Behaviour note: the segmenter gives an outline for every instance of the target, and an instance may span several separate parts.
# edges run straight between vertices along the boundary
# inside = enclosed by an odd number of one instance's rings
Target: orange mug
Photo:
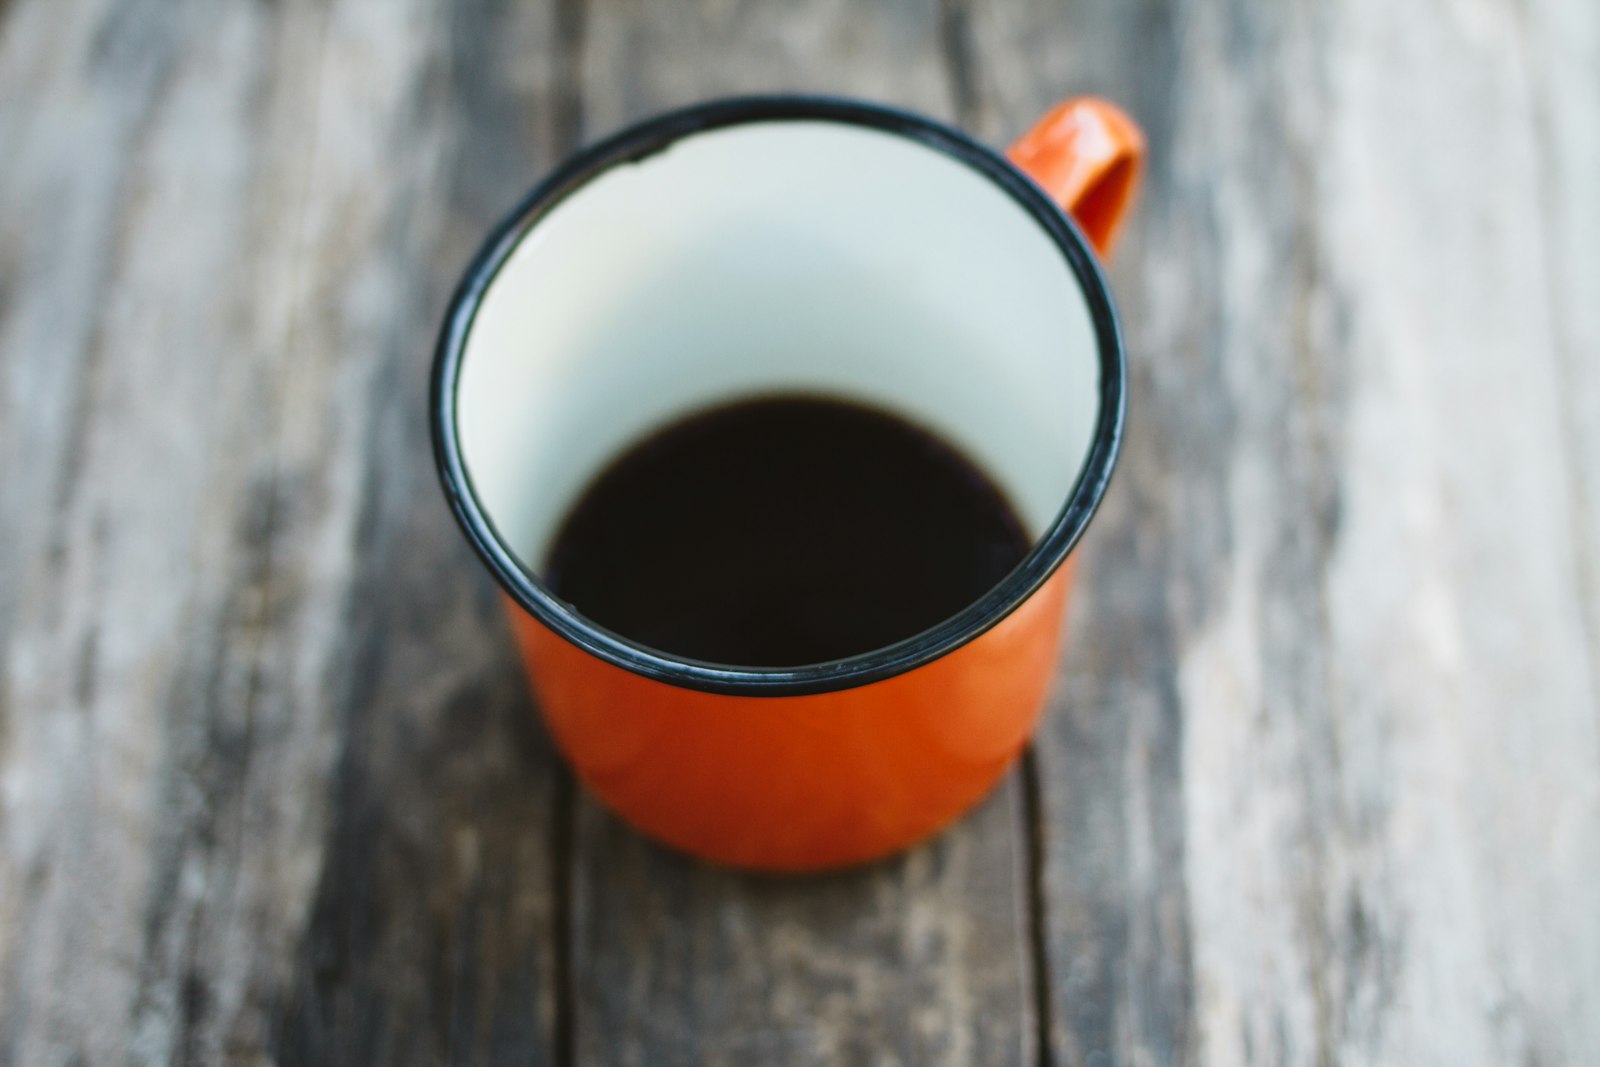
[[[1141,167],[1144,143],[1132,121],[1106,102],[1084,98],[1059,105],[1003,157],[943,124],[885,107],[842,100],[781,95],[705,103],[640,124],[576,156],[535,189],[495,231],[467,270],[447,313],[432,374],[431,419],[442,487],[465,533],[504,590],[515,635],[549,729],[586,787],[639,830],[704,859],[754,870],[803,871],[853,864],[891,853],[939,830],[977,802],[1008,769],[1037,721],[1052,675],[1075,547],[1108,485],[1124,425],[1126,369],[1112,299],[1094,256],[1113,243]],[[860,656],[796,668],[745,667],[678,659],[597,626],[543,585],[537,570],[567,510],[607,462],[652,430],[714,403],[789,391],[842,396],[899,413],[955,444],[1005,491],[1035,540],[1023,562],[977,602],[924,633]]]

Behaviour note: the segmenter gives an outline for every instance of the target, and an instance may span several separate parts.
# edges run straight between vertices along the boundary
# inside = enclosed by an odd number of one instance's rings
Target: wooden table
[[[1592,0],[1073,0],[698,0],[8,1],[0,11],[0,1065],[211,1063],[1596,1065],[1600,1052],[1600,10]],[[1003,144],[1057,97],[1091,90],[1124,103],[1151,136],[1150,182],[1113,274],[1132,357],[1132,423],[1117,482],[1088,539],[1056,696],[1035,748],[985,806],[936,842],[864,871],[807,880],[752,879],[705,868],[644,842],[576,790],[531,710],[492,588],[446,514],[431,470],[422,396],[434,330],[453,280],[490,222],[572,147],[671,104],[755,89],[821,89],[910,105]]]

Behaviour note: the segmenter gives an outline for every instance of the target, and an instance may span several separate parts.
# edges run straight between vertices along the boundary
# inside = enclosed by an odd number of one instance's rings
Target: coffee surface
[[[740,402],[693,415],[638,442],[609,465],[581,496],[558,532],[545,569],[546,582],[581,613],[607,629],[665,653],[728,665],[786,667],[822,662],[876,650],[930,628],[975,602],[1019,563],[1031,545],[1011,507],[992,482],[954,448],[896,416],[850,403],[811,397],[773,397]]]

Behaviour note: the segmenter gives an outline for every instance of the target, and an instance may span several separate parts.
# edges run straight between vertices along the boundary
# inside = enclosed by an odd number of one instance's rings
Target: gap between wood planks
[[[1024,853],[1025,948],[1029,965],[1027,978],[1034,1017],[1034,1062],[1040,1067],[1054,1067],[1055,1036],[1053,1022],[1054,994],[1050,964],[1045,906],[1045,832],[1043,792],[1037,753],[1031,740],[1012,771],[1019,776],[1022,796],[1022,838]],[[972,0],[939,0],[941,58],[948,73],[958,126],[971,130],[979,127],[985,102],[979,87],[977,49],[972,23]]]
[[[553,994],[552,1058],[557,1067],[572,1067],[576,1062],[576,1030],[574,937],[576,924],[575,891],[577,871],[576,840],[578,809],[576,781],[569,767],[559,757],[555,765],[557,776],[551,816],[551,868],[554,880],[552,900],[552,949],[555,978]],[[554,141],[560,154],[576,152],[583,137],[583,57],[587,23],[584,0],[554,0],[556,46],[554,80],[556,100]]]

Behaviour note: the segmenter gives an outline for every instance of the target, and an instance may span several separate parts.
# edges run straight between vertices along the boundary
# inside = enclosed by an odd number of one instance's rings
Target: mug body
[[[773,870],[817,869],[872,859],[931,834],[978,800],[1015,759],[1042,707],[1055,660],[1073,550],[1106,487],[1124,420],[1124,363],[1109,292],[1086,241],[1059,207],[1006,159],[936,122],[871,104],[781,96],[703,104],[632,128],[578,156],[535,190],[496,231],[469,269],[448,313],[434,368],[432,416],[441,480],[463,529],[504,589],[517,640],[551,732],[586,786],[635,826],[675,846],[719,863]],[[921,635],[845,660],[787,668],[683,660],[602,629],[540,580],[550,543],[576,499],[608,462],[649,432],[695,412],[742,399],[793,393],[844,399],[895,413],[956,446],[1005,493],[1033,541],[1023,562],[980,600]]]

